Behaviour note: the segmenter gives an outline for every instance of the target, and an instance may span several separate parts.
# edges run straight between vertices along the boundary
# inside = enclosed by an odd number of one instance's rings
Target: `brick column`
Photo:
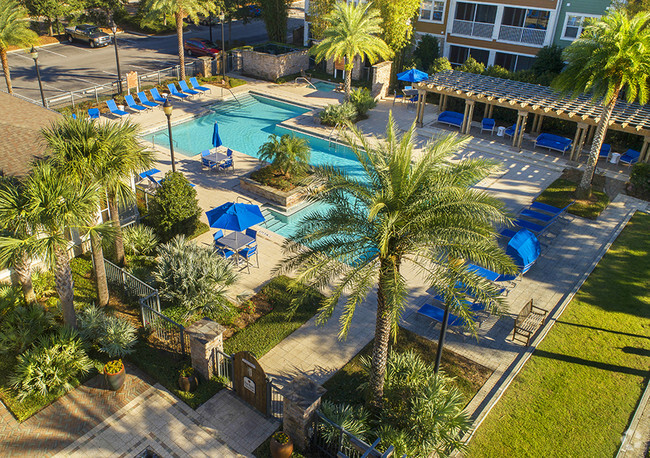
[[[291,437],[296,447],[301,450],[306,450],[310,443],[310,430],[315,412],[320,407],[321,401],[321,397],[325,394],[326,389],[304,376],[298,376],[282,390],[284,395],[283,408],[283,431]]]
[[[199,72],[203,78],[208,78],[212,76],[212,58],[207,56],[203,56],[199,57]]]
[[[215,364],[210,363],[213,359],[213,353],[215,349],[223,351],[223,334],[225,328],[208,318],[204,318],[185,328],[185,333],[189,335],[192,366],[205,380],[209,380],[215,373]]]

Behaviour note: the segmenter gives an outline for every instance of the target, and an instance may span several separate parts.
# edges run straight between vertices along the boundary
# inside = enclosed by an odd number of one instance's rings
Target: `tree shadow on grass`
[[[648,377],[648,370],[641,369],[593,361],[569,355],[537,349],[535,352],[535,356],[553,359],[570,363],[575,364],[592,367],[610,372],[617,372],[627,374],[644,378]]]

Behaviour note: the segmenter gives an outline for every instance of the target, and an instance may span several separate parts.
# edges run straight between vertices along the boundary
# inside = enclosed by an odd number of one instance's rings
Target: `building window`
[[[567,13],[565,19],[565,23],[564,25],[562,39],[569,40],[573,41],[580,36],[583,30],[584,26],[586,26],[590,19],[597,18],[601,16],[593,15],[578,15],[570,13]]]
[[[474,58],[477,62],[482,63],[487,66],[489,59],[489,51],[487,50],[451,45],[450,47],[449,60],[451,64],[457,66],[461,65],[470,57]]]
[[[422,0],[421,4],[420,15],[420,20],[424,21],[437,22],[443,22],[443,19],[445,7],[445,1]]]
[[[502,25],[535,29],[546,30],[548,27],[550,12],[545,10],[540,10],[520,8],[506,7],[505,6],[503,14]]]
[[[506,53],[500,52],[496,52],[495,56],[494,65],[502,67],[510,71],[516,71],[527,70],[531,68],[535,60],[535,57]]]
[[[486,5],[471,3],[459,2],[457,5],[455,19],[464,21],[484,23],[494,24],[495,22],[497,10],[497,6],[491,5]]]

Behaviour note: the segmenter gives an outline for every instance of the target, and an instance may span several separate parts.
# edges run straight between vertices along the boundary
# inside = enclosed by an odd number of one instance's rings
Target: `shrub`
[[[96,346],[102,352],[106,354],[111,358],[122,357],[133,352],[134,347],[137,342],[136,328],[127,321],[111,315],[107,315],[103,310],[91,304],[78,313],[78,325],[80,329],[79,333],[83,339]]]
[[[32,276],[32,282],[34,289],[36,297],[41,300],[56,294],[54,279],[53,273],[47,270],[36,270]]]
[[[440,57],[435,59],[432,64],[429,68],[428,72],[431,76],[436,73],[452,69],[450,61],[445,57]]]
[[[74,330],[63,326],[56,334],[40,339],[37,346],[18,356],[14,374],[10,376],[9,380],[13,388],[17,389],[17,397],[21,400],[31,397],[44,397],[50,394],[58,394],[69,390],[77,380],[78,375],[88,373],[93,366],[91,361],[84,351],[82,341]]]
[[[633,165],[630,175],[630,191],[635,196],[646,200],[650,199],[650,164],[639,162]]]
[[[21,288],[13,286],[8,285],[0,286],[0,317],[2,317],[6,314],[9,313],[17,307],[21,305],[25,305],[24,295],[23,294]]]
[[[197,227],[199,220],[200,210],[196,196],[196,191],[182,173],[169,171],[165,176],[164,180],[151,201],[150,212],[148,216],[148,222],[164,242],[170,240],[175,236],[180,234],[191,235]]]
[[[424,34],[418,43],[413,53],[413,57],[416,59],[418,66],[422,69],[428,69],[433,64],[435,60],[439,58],[439,41],[435,36],[428,34]]]
[[[370,431],[369,422],[369,414],[363,407],[359,406],[354,407],[343,403],[339,404],[335,404],[326,400],[322,402],[321,409],[323,415],[355,436],[365,441],[368,437]],[[337,444],[341,435],[340,429],[334,427],[328,424],[321,424],[322,429],[321,433],[328,444]]]
[[[7,312],[2,318],[2,328],[0,328],[0,353],[21,353],[26,350],[39,338],[52,329],[54,325],[54,319],[52,315],[39,304],[31,304],[29,305],[20,305]]]
[[[183,307],[187,310],[188,315],[200,310],[205,313],[217,313],[230,310],[232,306],[226,297],[227,288],[236,282],[236,276],[228,260],[224,258],[212,249],[200,246],[186,240],[185,236],[178,236],[169,242],[158,247],[159,258],[154,274],[160,286],[161,297],[166,300]]]
[[[151,227],[143,225],[134,225],[126,228],[123,232],[123,237],[125,252],[129,255],[148,256],[152,254],[159,242],[159,239]]]
[[[351,91],[350,96],[349,102],[353,104],[357,112],[358,117],[365,116],[368,111],[373,108],[378,104],[373,97],[368,89],[364,88],[358,88]]]
[[[357,116],[357,111],[353,104],[349,102],[346,102],[342,104],[331,104],[326,106],[319,114],[320,122],[324,125],[335,127],[338,124],[344,124],[348,122],[353,122]]]
[[[472,57],[469,57],[457,70],[469,73],[482,74],[485,70],[485,65],[477,61]]]
[[[487,68],[483,73],[484,75],[489,76],[505,79],[512,79],[512,72],[500,66],[496,65],[495,66],[491,66]]]
[[[564,60],[562,56],[562,48],[557,45],[552,45],[550,46],[545,46],[538,52],[535,60],[531,68],[532,71],[538,76],[548,72],[558,74],[564,69]]]
[[[304,174],[308,170],[311,154],[311,150],[306,139],[288,134],[283,135],[279,137],[272,133],[267,140],[258,150],[258,156],[260,160],[271,162],[272,168],[285,177],[289,177],[294,174]]]

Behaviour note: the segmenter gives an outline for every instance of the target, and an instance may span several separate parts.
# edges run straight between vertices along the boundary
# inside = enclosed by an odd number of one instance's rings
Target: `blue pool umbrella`
[[[404,81],[413,83],[423,81],[428,79],[429,75],[426,73],[416,69],[412,69],[397,74],[397,80]]]
[[[221,138],[220,138],[218,129],[218,125],[215,121],[214,127],[212,140],[212,144],[215,148],[221,146],[222,144]]]
[[[258,205],[240,203],[228,202],[210,210],[206,214],[210,227],[214,228],[230,230],[240,232],[254,225],[266,221]]]

